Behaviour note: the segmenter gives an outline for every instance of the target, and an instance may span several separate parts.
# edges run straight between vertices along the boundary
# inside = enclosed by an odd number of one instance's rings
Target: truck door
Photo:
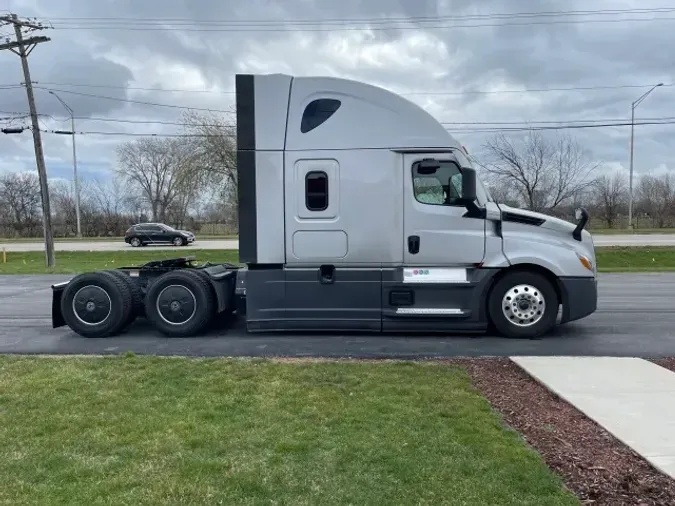
[[[482,262],[485,252],[485,219],[470,217],[465,206],[455,201],[461,195],[462,177],[460,162],[452,153],[448,153],[408,154],[403,155],[404,195],[404,233],[403,242],[405,266],[435,267],[452,266],[467,266]]]

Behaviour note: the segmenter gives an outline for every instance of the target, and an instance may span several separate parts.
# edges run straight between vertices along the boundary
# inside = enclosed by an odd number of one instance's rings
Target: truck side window
[[[440,166],[432,172],[426,170],[420,171],[418,161],[412,166],[413,188],[415,198],[419,203],[434,205],[446,205],[450,206],[455,205],[455,200],[461,197],[462,179],[462,175],[457,164],[453,162],[440,162]]]
[[[323,211],[327,209],[329,201],[328,194],[328,177],[326,173],[322,171],[309,171],[305,177],[305,200],[307,209],[311,211]]]
[[[318,99],[309,103],[304,110],[301,122],[301,132],[306,133],[314,129],[319,126],[327,120],[338,110],[341,105],[341,101],[334,99]]]

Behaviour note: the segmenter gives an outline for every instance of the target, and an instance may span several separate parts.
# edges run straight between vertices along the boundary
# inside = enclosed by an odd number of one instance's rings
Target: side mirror
[[[476,192],[476,172],[473,168],[465,167],[461,169],[462,175],[462,194],[460,199],[459,199],[461,203],[465,205],[473,203],[477,199]]]

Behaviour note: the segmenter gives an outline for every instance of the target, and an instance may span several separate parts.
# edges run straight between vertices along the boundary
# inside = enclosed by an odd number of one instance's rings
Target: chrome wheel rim
[[[507,320],[519,327],[529,327],[534,325],[540,321],[545,313],[546,307],[545,299],[540,290],[533,286],[525,284],[521,284],[513,287],[507,291],[502,300],[502,311]]]

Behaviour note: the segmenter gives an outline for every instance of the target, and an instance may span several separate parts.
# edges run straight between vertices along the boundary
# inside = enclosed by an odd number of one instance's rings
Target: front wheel
[[[175,237],[172,241],[172,244],[177,247],[182,246],[186,244],[186,240],[183,238],[179,237]]]
[[[497,331],[505,337],[514,338],[537,338],[549,331],[555,326],[558,312],[559,301],[554,287],[547,278],[535,272],[515,271],[507,274],[497,282],[490,294],[488,302],[488,311],[490,319]]]

